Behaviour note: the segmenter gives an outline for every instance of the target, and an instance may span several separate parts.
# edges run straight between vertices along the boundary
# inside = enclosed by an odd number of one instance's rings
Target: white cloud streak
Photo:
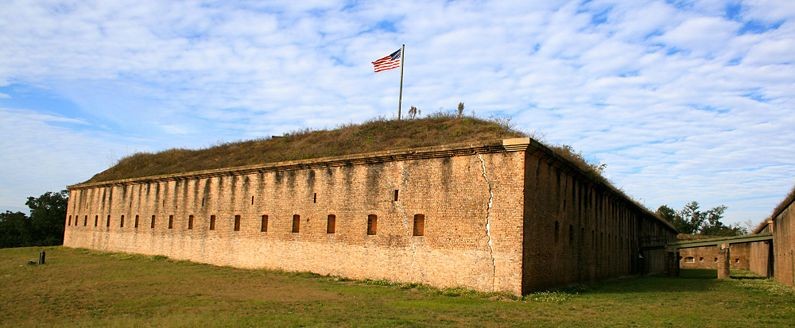
[[[104,133],[116,133],[118,139],[133,138],[141,148],[196,147],[219,141],[274,135],[304,127],[322,128],[349,122],[359,122],[378,115],[394,116],[398,79],[395,72],[372,74],[370,62],[407,43],[405,105],[416,105],[426,113],[452,109],[460,100],[479,116],[510,116],[519,129],[541,133],[548,142],[570,144],[590,157],[608,164],[607,173],[615,183],[653,208],[663,203],[678,207],[690,200],[699,200],[706,206],[729,205],[728,218],[733,222],[764,217],[795,182],[795,160],[789,150],[795,138],[795,101],[795,5],[788,1],[745,1],[733,18],[728,15],[725,1],[599,1],[546,3],[400,1],[389,7],[377,2],[360,3],[292,1],[234,5],[223,2],[142,2],[106,1],[72,3],[11,1],[0,14],[0,85],[34,85],[71,100],[81,108],[76,118]],[[48,149],[77,155],[69,164],[80,168],[77,174],[53,169],[52,181],[75,182],[101,169],[87,160],[97,149],[118,150],[125,142],[99,142],[80,130],[58,127],[53,116],[32,119],[27,131],[7,136],[16,146],[39,142],[33,131],[45,130],[71,141],[47,144]],[[7,111],[6,125],[36,112]],[[37,162],[58,162],[57,157],[34,153]],[[16,166],[2,168],[30,174],[35,171]]]

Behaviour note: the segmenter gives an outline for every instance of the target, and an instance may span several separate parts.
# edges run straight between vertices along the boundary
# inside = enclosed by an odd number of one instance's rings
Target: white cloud
[[[669,45],[682,49],[694,51],[700,54],[709,54],[719,50],[726,45],[729,40],[736,36],[736,32],[740,27],[737,23],[717,17],[698,17],[687,20],[659,37],[659,40]]]
[[[795,162],[785,149],[795,136],[793,117],[795,88],[793,4],[787,1],[743,1],[739,19],[724,18],[727,2],[597,1],[587,2],[542,2],[524,3],[463,1],[444,3],[401,1],[393,4],[291,1],[254,4],[101,1],[76,3],[11,1],[0,12],[4,43],[0,50],[0,87],[18,84],[39,86],[76,104],[78,113],[33,118],[22,132],[8,135],[8,142],[25,146],[39,141],[38,129],[64,141],[45,144],[53,152],[28,155],[43,163],[58,163],[60,152],[95,158],[125,149],[124,142],[95,140],[85,129],[96,129],[147,148],[196,147],[220,141],[274,135],[305,127],[322,128],[379,116],[395,116],[398,74],[394,71],[373,75],[370,62],[407,43],[404,105],[416,105],[426,113],[452,109],[460,100],[480,116],[509,115],[520,129],[542,133],[548,142],[572,144],[586,154],[608,164],[607,174],[620,186],[652,207],[665,203],[677,207],[689,200],[698,200],[708,206],[726,203],[730,220],[761,219],[791,187]],[[62,172],[49,165],[36,170],[52,170],[72,184],[107,166],[74,160],[70,164],[81,170]],[[3,124],[14,124],[37,112],[9,110]],[[767,27],[763,32],[739,33],[750,20]],[[84,128],[59,127],[56,120],[80,119]],[[32,168],[3,165],[3,171],[33,173]]]
[[[121,156],[145,148],[117,137],[89,132],[76,132],[71,129],[59,126],[59,124],[77,124],[85,128],[86,123],[77,119],[27,110],[16,110],[5,108],[0,108],[0,155],[1,170],[0,175],[0,209],[7,210],[24,210],[24,202],[27,196],[37,196],[45,192],[62,190],[68,185],[84,181],[115,163]]]

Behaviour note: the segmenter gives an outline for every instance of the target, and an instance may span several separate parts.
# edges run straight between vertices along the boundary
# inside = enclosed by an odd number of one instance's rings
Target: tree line
[[[30,215],[20,212],[6,211],[0,214],[0,248],[14,247],[63,245],[64,227],[68,198],[67,190],[58,192],[47,192],[37,197],[28,197],[26,204],[30,209]]]
[[[747,234],[749,230],[739,225],[727,225],[721,222],[724,213],[727,207],[722,205],[706,210],[701,209],[699,203],[694,200],[684,205],[681,210],[677,211],[666,205],[660,206],[656,212],[659,216],[668,221],[681,233],[694,235],[727,236],[738,236]]]

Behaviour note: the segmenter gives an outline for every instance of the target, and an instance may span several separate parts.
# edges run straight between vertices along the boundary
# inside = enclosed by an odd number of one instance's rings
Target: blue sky
[[[86,180],[132,152],[205,147],[222,142],[268,136],[305,128],[330,128],[379,116],[395,117],[399,73],[395,70],[374,75],[370,62],[406,44],[404,105],[419,107],[423,114],[453,110],[460,100],[466,103],[467,112],[482,117],[510,118],[513,125],[546,143],[570,145],[595,161],[607,164],[606,175],[615,184],[653,210],[663,203],[679,209],[686,201],[697,200],[706,208],[726,204],[728,222],[758,221],[765,217],[795,183],[795,18],[794,1],[446,1],[398,1],[384,7],[383,2],[353,1],[186,2],[180,1],[12,1],[4,2],[0,21],[0,210],[25,210],[24,198]]]

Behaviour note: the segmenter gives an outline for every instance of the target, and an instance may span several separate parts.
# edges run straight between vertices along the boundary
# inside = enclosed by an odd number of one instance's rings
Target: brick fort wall
[[[266,268],[334,275],[358,279],[385,279],[401,282],[419,282],[441,287],[463,286],[483,291],[521,292],[522,220],[524,153],[473,147],[464,153],[446,154],[443,148],[419,154],[428,158],[396,159],[385,154],[333,161],[304,161],[297,165],[274,165],[246,173],[231,171],[206,175],[199,174],[71,187],[64,246],[167,256],[175,259],[248,268]],[[415,236],[414,217],[424,217],[422,236]],[[329,230],[329,215],[334,217],[334,233]]]

